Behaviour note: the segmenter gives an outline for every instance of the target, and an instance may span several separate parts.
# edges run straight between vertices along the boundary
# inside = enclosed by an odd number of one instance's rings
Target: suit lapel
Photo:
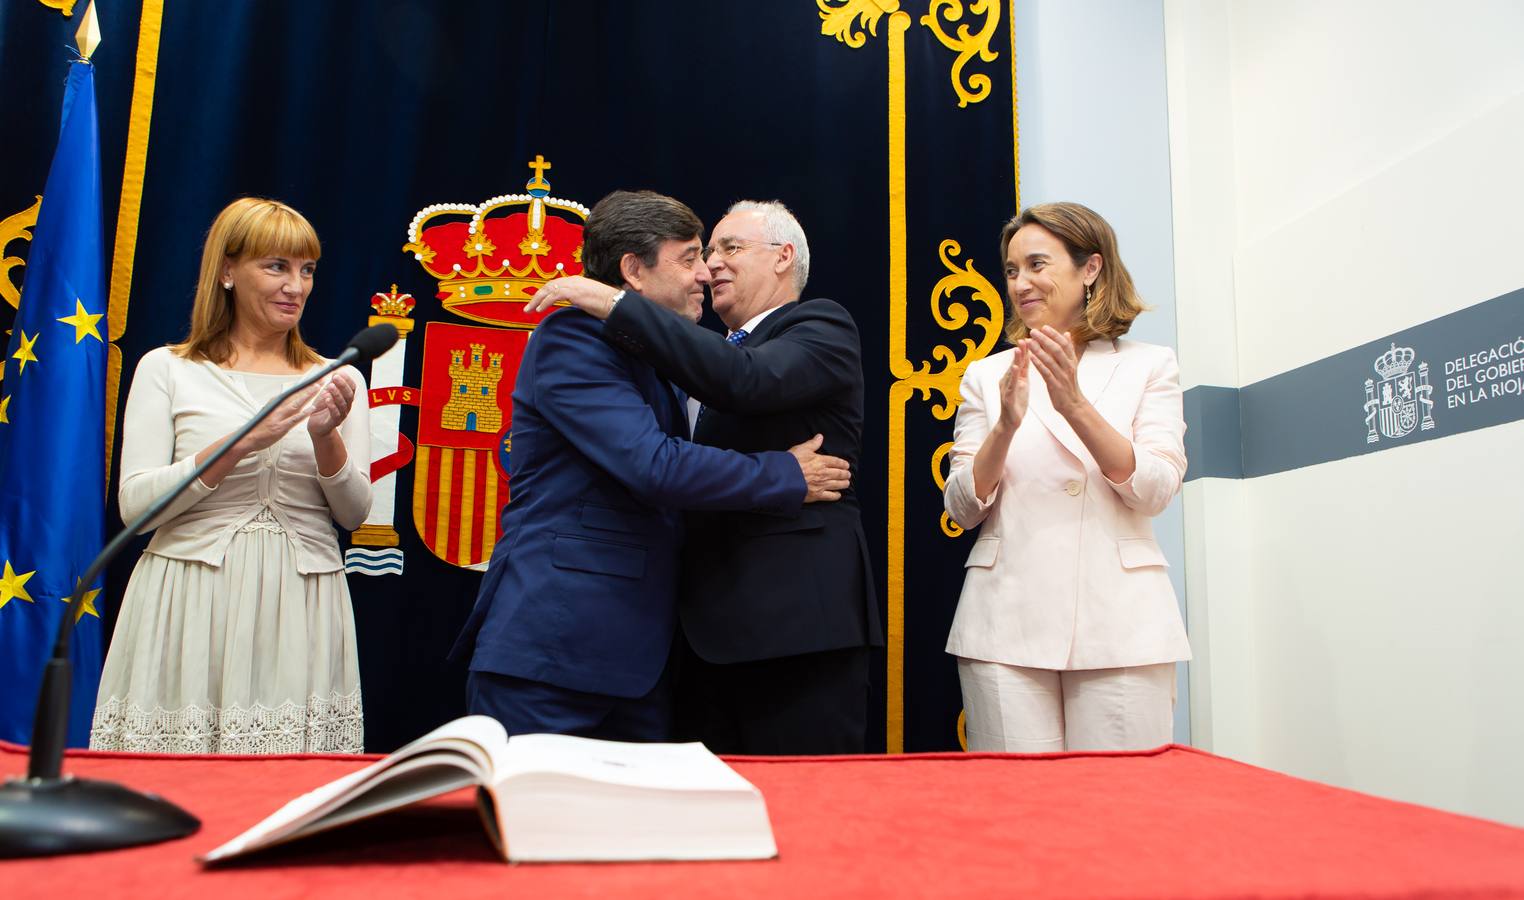
[[[673,399],[673,413],[677,428],[673,435],[689,441],[691,437],[687,414],[688,398],[685,392],[677,386],[663,380],[669,396]]]
[[[799,301],[791,301],[776,308],[763,319],[754,330],[748,332],[744,344],[745,348],[754,348],[768,340],[771,336],[784,322],[790,312],[797,307]],[[723,446],[714,435],[712,417],[718,413],[706,407],[701,407],[700,412],[692,428],[693,440],[698,443]],[[686,397],[683,409],[686,417]]]
[[[1120,358],[1114,341],[1097,340],[1089,343],[1085,352],[1080,358],[1077,369],[1077,380],[1082,395],[1094,405],[1108,387]],[[1028,406],[1042,424],[1063,446],[1080,459],[1085,459],[1089,452],[1069,423],[1054,407],[1045,381],[1034,366],[1031,374]]]
[[[655,413],[659,424],[668,435],[688,439],[689,433],[687,422],[685,403],[680,401],[681,392],[672,386],[651,367],[642,363],[637,363],[640,390]]]
[[[798,301],[792,301],[776,308],[764,318],[754,331],[749,332],[745,342],[745,346],[752,347],[770,338],[772,334],[783,322],[793,308],[797,306]]]
[[[1081,392],[1093,405],[1109,385],[1119,361],[1119,354],[1115,342],[1110,340],[1097,340],[1089,343],[1086,351],[1080,360],[1077,374]]]

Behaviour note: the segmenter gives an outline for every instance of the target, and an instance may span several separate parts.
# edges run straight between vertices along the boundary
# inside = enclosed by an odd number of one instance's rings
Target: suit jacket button
[[[1078,481],[1069,481],[1064,487],[1065,492],[1071,496],[1077,496],[1081,493],[1082,487]]]

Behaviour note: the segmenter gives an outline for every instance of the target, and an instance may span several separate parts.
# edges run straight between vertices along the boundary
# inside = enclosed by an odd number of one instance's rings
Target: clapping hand
[[[280,404],[246,436],[240,441],[240,445],[234,448],[231,455],[240,458],[267,448],[275,444],[308,415],[308,406],[320,392],[321,385],[313,384],[288,398]]]
[[[1032,362],[1046,383],[1049,396],[1055,410],[1066,417],[1085,405],[1086,401],[1079,388],[1077,377],[1078,353],[1070,336],[1046,324],[1033,332],[1027,342]]]
[[[341,374],[330,377],[312,402],[307,421],[309,433],[315,438],[323,437],[331,432],[341,424],[348,415],[354,400],[356,390],[352,381]]]
[[[1027,408],[1030,382],[1028,339],[1024,339],[1018,342],[1011,364],[1003,375],[1000,382],[1000,411],[999,426],[1009,433],[1016,430],[1024,417]]]

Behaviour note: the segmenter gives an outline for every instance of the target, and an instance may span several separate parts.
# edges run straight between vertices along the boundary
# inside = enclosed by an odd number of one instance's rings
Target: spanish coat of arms
[[[1434,428],[1432,388],[1428,381],[1429,366],[1424,362],[1419,363],[1416,373],[1411,370],[1416,355],[1412,348],[1397,348],[1394,342],[1372,365],[1382,380],[1366,379],[1364,408],[1367,428],[1367,443],[1377,443],[1380,435],[1392,439],[1404,437],[1418,428],[1429,430]]]
[[[417,387],[403,384],[404,364],[414,326],[412,296],[392,291],[372,296],[370,322],[395,324],[403,338],[373,364],[370,376],[374,500],[368,521],[353,533],[345,565],[349,572],[377,575],[403,572],[396,521],[396,471],[414,462],[412,521],[424,545],[439,559],[456,566],[483,569],[499,536],[500,513],[509,496],[507,459],[511,448],[511,394],[530,333],[547,314],[527,315],[523,306],[549,279],[581,273],[582,233],[588,207],[551,196],[545,173],[552,165],[537,155],[525,192],[494,197],[478,205],[438,204],[426,207],[413,218],[404,247],[435,281],[443,310],[468,322],[435,321],[423,323],[422,376]],[[419,408],[416,443],[400,431],[400,404]]]

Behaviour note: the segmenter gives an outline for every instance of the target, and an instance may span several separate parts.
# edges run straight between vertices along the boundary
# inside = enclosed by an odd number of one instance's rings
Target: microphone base
[[[191,835],[200,828],[200,820],[158,796],[140,793],[111,782],[64,777],[55,779],[13,779],[0,786],[0,859],[92,852],[161,842]]]

